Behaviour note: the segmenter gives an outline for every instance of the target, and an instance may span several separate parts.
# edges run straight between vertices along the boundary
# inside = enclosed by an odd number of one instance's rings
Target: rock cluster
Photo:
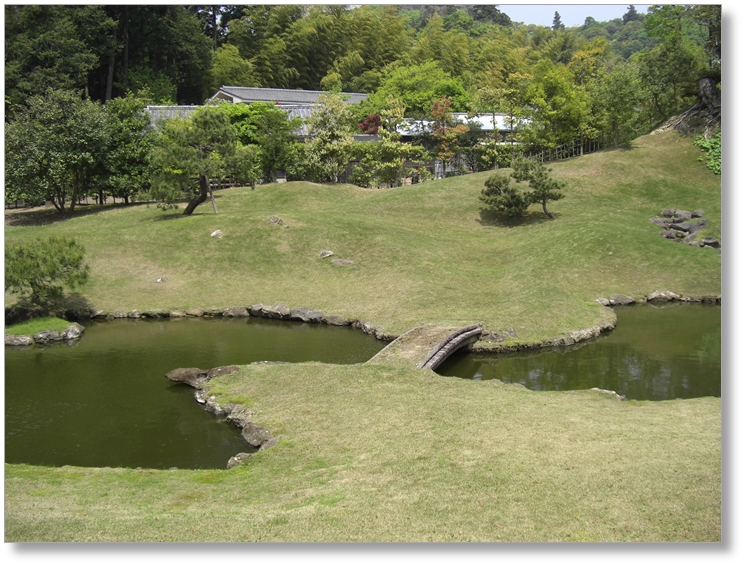
[[[77,323],[74,323],[63,331],[49,330],[44,330],[32,336],[8,334],[5,335],[5,346],[30,346],[34,344],[47,344],[51,342],[65,342],[72,344],[81,337],[85,330],[83,326]]]
[[[668,302],[672,301],[706,303],[720,304],[721,300],[721,296],[706,296],[696,297],[678,294],[666,289],[661,290],[656,290],[641,298],[635,298],[621,294],[613,294],[606,298],[601,297],[595,300],[603,306],[623,306],[635,304],[641,304],[649,302]]]
[[[240,404],[234,403],[218,404],[216,395],[210,395],[210,391],[206,384],[213,378],[219,375],[228,375],[239,371],[238,366],[220,366],[209,370],[203,370],[199,368],[177,368],[167,373],[166,377],[172,381],[184,383],[197,389],[195,396],[196,401],[203,406],[205,410],[225,419],[230,424],[242,430],[241,434],[246,443],[254,449],[260,451],[276,446],[281,437],[272,435],[270,431],[258,425],[251,420],[255,414],[251,409]],[[227,467],[231,468],[241,463],[250,457],[251,453],[242,452],[228,459]]]
[[[709,226],[708,220],[704,218],[704,211],[700,210],[689,211],[666,208],[661,213],[659,217],[649,218],[652,223],[663,229],[660,233],[660,235],[670,240],[694,246],[720,249],[720,242],[716,238],[710,237],[706,237],[696,241],[697,234],[699,231]]]

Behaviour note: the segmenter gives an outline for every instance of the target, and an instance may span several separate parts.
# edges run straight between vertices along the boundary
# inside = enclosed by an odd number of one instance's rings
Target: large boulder
[[[264,316],[273,319],[289,320],[291,317],[291,313],[290,308],[283,304],[279,304],[272,306],[264,306],[262,310]]]
[[[611,294],[609,298],[610,305],[620,305],[622,306],[634,304],[636,301],[632,297],[622,294]]]
[[[35,343],[45,344],[51,342],[61,341],[64,339],[61,333],[55,330],[45,330],[38,333],[33,336]]]
[[[34,340],[31,336],[21,335],[5,334],[5,346],[30,346],[34,344]]]
[[[198,368],[178,368],[168,372],[165,377],[171,381],[184,383],[195,388],[199,388],[209,381],[208,372],[209,371]]]
[[[234,317],[250,317],[249,310],[245,307],[241,307],[238,306],[234,307],[229,307],[223,310],[223,317],[233,318]]]
[[[676,210],[672,220],[677,223],[692,219],[692,214],[690,211],[682,210]]]
[[[322,321],[324,314],[322,311],[308,309],[303,307],[299,307],[290,310],[290,319],[297,320],[305,322],[318,323]]]
[[[657,217],[650,218],[651,222],[659,227],[663,228],[667,228],[670,226],[671,222],[669,219],[665,219]]]
[[[259,448],[272,439],[271,433],[267,430],[249,421],[243,428],[241,435],[248,444],[257,448]]]
[[[80,338],[86,329],[82,325],[75,323],[62,332],[62,338],[65,340],[75,340]]]
[[[651,293],[647,296],[647,302],[665,302],[672,301],[681,299],[679,295],[667,289],[661,290],[656,290]]]
[[[340,326],[350,325],[352,322],[338,315],[325,315],[321,321],[327,325]]]

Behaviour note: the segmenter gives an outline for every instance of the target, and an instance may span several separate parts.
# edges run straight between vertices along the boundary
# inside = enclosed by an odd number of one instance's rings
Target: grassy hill
[[[249,403],[259,423],[283,438],[278,445],[229,470],[145,470],[5,465],[5,541],[721,541],[721,399],[710,398],[656,402],[623,402],[599,391],[533,392],[516,386],[441,377],[429,371],[384,364],[345,366],[311,363],[243,367],[238,374],[216,378],[209,384],[220,396]],[[398,334],[425,322],[449,324],[483,321],[488,330],[516,329],[519,341],[548,338],[569,330],[594,325],[605,315],[595,299],[615,292],[641,296],[661,287],[689,295],[718,295],[721,257],[716,251],[670,243],[648,219],[667,207],[705,210],[713,235],[721,217],[719,179],[697,161],[699,153],[686,138],[665,134],[640,138],[631,150],[600,153],[553,165],[555,176],[568,183],[565,199],[554,204],[555,221],[535,215],[520,223],[503,224],[481,213],[478,196],[488,172],[383,191],[294,183],[220,192],[217,216],[204,204],[188,219],[147,206],[108,209],[61,222],[5,228],[7,243],[54,232],[75,235],[87,247],[93,275],[82,293],[96,308],[118,309],[286,303],[365,320]],[[340,268],[317,256],[324,248],[355,263]],[[269,216],[278,214],[289,228],[269,224]],[[219,228],[225,238],[209,238]]]
[[[558,217],[552,221],[536,210],[522,222],[504,223],[482,212],[478,196],[489,173],[481,173],[388,190],[367,190],[349,186],[325,186],[299,182],[228,190],[217,193],[218,216],[204,203],[191,218],[146,205],[105,209],[97,213],[47,225],[6,227],[6,244],[49,233],[73,235],[86,247],[91,267],[91,280],[81,292],[93,306],[104,310],[228,306],[258,303],[303,306],[370,322],[396,335],[422,323],[467,324],[483,320],[488,330],[515,329],[519,341],[550,338],[567,331],[596,325],[603,315],[595,298],[618,292],[640,297],[660,287],[691,295],[717,295],[720,290],[720,257],[715,250],[676,245],[658,236],[659,229],[648,221],[666,207],[705,210],[712,233],[721,224],[720,179],[697,161],[700,152],[688,140],[668,133],[640,138],[632,150],[603,152],[552,165],[555,176],[567,183],[566,198],[552,205]],[[355,263],[339,268],[317,254],[327,249]],[[277,214],[288,228],[271,225],[268,218]],[[209,237],[216,228],[225,232],[222,240]]]

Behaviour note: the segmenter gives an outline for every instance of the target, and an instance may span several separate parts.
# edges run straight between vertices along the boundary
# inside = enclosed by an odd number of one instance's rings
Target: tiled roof
[[[282,105],[307,105],[314,104],[323,91],[298,90],[231,86],[222,86],[212,98],[218,97],[221,92],[238,99],[243,102],[265,102],[276,103]],[[367,98],[367,94],[361,93],[340,93],[351,104],[359,103]]]

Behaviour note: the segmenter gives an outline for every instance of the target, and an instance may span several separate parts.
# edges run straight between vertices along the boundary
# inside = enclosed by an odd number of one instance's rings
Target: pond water
[[[160,468],[225,468],[230,457],[249,448],[240,435],[240,431],[203,410],[194,400],[192,387],[168,381],[164,374],[177,367],[210,367],[266,360],[293,362],[314,361],[342,364],[365,362],[386,344],[353,328],[252,318],[240,319],[123,320],[108,322],[87,322],[84,337],[72,347],[65,344],[24,349],[5,348],[5,462],[57,466],[63,465]]]
[[[658,306],[648,304],[616,308],[617,326],[613,331],[598,338],[572,347],[502,355],[456,354],[444,362],[437,370],[440,375],[480,380],[497,379],[509,383],[519,383],[532,390],[548,391],[581,390],[595,387],[614,391],[633,400],[661,400],[710,396],[721,397],[721,307],[696,304],[670,304]]]

